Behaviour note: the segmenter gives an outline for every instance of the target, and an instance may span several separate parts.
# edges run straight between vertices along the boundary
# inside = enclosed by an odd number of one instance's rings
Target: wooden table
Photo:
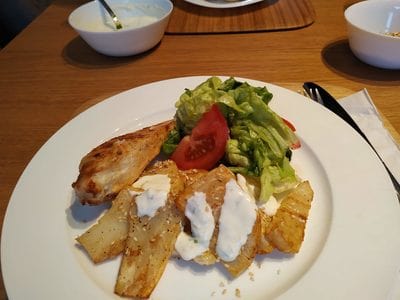
[[[351,2],[341,1],[311,0],[316,13],[316,20],[311,26],[295,30],[249,33],[221,34],[177,35],[168,34],[156,48],[138,56],[126,58],[111,58],[97,54],[82,41],[67,23],[68,14],[83,1],[57,1],[6,47],[0,53],[0,219],[2,224],[9,199],[15,185],[25,167],[46,140],[75,115],[90,106],[116,93],[151,82],[176,77],[195,75],[231,75],[255,79],[276,84],[298,91],[304,81],[314,81],[328,88],[334,96],[339,97],[367,88],[376,105],[388,122],[388,126],[393,133],[400,132],[400,71],[383,70],[368,66],[356,59],[349,50],[343,11]],[[0,288],[1,298],[6,299],[3,284]]]

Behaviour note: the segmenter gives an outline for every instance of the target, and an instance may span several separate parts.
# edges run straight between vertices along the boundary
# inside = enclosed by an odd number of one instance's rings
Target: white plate
[[[197,5],[205,7],[214,8],[231,8],[244,6],[252,4],[263,1],[264,0],[243,0],[231,2],[222,0],[184,0],[187,2]]]
[[[298,94],[270,84],[266,84],[274,96],[271,105],[273,109],[296,125],[303,146],[294,152],[293,163],[300,176],[311,181],[315,194],[306,231],[306,237],[299,254],[291,256],[276,253],[258,257],[255,263],[240,277],[231,281],[221,269],[216,267],[202,268],[190,263],[171,261],[150,299],[199,299],[235,299],[236,288],[244,299],[342,299],[384,299],[394,281],[400,254],[400,221],[399,206],[388,176],[379,161],[363,140],[346,124],[324,108]],[[185,77],[153,83],[118,94],[88,109],[61,128],[38,152],[29,164],[15,187],[6,214],[2,235],[1,258],[4,281],[10,299],[114,299],[113,290],[120,259],[115,259],[97,266],[93,265],[83,251],[77,247],[74,238],[92,224],[101,212],[101,208],[83,207],[75,201],[71,185],[77,176],[80,159],[95,146],[114,136],[171,118],[174,112],[174,103],[185,88],[193,88],[208,77]],[[249,80],[251,84],[260,86],[266,83]]]

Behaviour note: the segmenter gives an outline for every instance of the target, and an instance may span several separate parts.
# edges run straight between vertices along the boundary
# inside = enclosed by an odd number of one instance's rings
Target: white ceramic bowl
[[[71,13],[68,19],[69,23],[90,46],[98,52],[110,56],[128,56],[137,54],[143,52],[152,48],[160,42],[163,37],[171,13],[174,5],[168,0],[106,0],[122,23],[123,28],[119,30],[116,29],[109,15],[98,1],[93,1],[80,6]]]
[[[346,9],[345,13],[345,17],[347,24],[350,48],[359,59],[368,64],[378,67],[388,69],[400,69],[400,37],[390,36],[389,33],[400,32],[400,0],[367,0],[353,5]]]

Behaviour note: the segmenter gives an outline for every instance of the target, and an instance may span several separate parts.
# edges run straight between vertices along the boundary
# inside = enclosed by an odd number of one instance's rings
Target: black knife
[[[328,93],[325,89],[318,85],[312,82],[306,82],[302,85],[304,89],[311,99],[317,101],[321,104],[340,117],[345,121],[361,135],[370,146],[376,154],[384,166],[390,177],[398,196],[400,202],[400,185],[378,153],[366,136],[352,118],[333,96]],[[319,100],[316,99],[316,95],[312,91],[318,91],[320,96]]]

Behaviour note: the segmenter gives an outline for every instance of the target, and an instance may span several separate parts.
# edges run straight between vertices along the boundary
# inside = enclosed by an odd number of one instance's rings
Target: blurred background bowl
[[[152,48],[160,42],[163,36],[173,8],[173,4],[168,0],[108,0],[107,2],[122,23],[123,29],[117,30],[110,16],[98,1],[93,1],[80,6],[71,13],[68,20],[71,27],[75,29],[84,40],[96,51],[105,55],[114,56],[129,56],[141,53]]]
[[[364,62],[379,68],[392,69],[400,69],[400,36],[394,36],[400,33],[400,0],[367,0],[352,5],[345,10],[345,17],[347,24],[350,48],[357,57]]]

